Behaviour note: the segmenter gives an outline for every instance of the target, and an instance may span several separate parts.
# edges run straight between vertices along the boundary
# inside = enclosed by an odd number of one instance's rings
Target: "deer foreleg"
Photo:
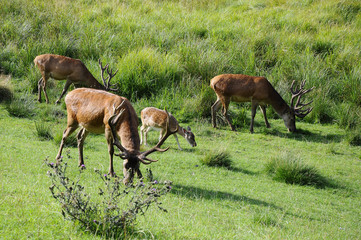
[[[83,152],[83,147],[85,139],[88,134],[88,131],[84,128],[83,128],[78,132],[77,136],[77,140],[79,153],[79,162],[78,166],[80,167],[84,167]]]
[[[59,98],[56,102],[56,104],[59,104],[61,100],[61,99],[67,91],[72,82],[70,81],[72,80],[67,79],[66,83],[65,84],[62,92]]]
[[[181,150],[183,150],[180,145],[178,140],[178,136],[177,138],[176,134],[173,134],[174,138],[175,138],[178,145],[178,149]]]
[[[265,122],[267,128],[270,128],[270,125],[267,119],[266,111],[266,107],[262,105],[260,105],[260,108],[263,114]]]
[[[63,133],[63,134],[60,146],[58,153],[56,157],[56,159],[58,162],[61,158],[61,156],[64,145],[66,138],[76,130],[77,126],[76,127],[72,126],[68,126],[66,130]]]
[[[105,136],[107,140],[108,145],[109,159],[110,159],[109,166],[109,170],[108,174],[113,177],[115,176],[115,174],[113,166],[113,160],[114,150],[114,146],[113,141],[114,143],[112,132],[111,134],[111,130],[106,128],[105,132]]]

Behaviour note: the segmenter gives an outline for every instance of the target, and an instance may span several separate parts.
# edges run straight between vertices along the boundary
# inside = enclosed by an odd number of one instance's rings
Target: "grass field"
[[[159,162],[141,166],[143,174],[148,166],[158,182],[169,180],[173,183],[171,192],[161,198],[167,214],[153,207],[143,216],[138,216],[134,232],[124,237],[131,239],[359,239],[361,234],[361,114],[361,43],[361,3],[357,0],[306,0],[302,1],[266,0],[238,1],[229,0],[129,1],[94,1],[90,0],[64,1],[13,0],[0,2],[0,185],[0,239],[101,239],[105,237],[81,230],[74,222],[64,220],[59,204],[52,198],[49,188],[51,184],[44,160],[54,161],[62,132],[66,125],[65,104],[53,105],[60,93],[65,81],[49,80],[48,93],[51,105],[36,103],[37,83],[41,75],[32,62],[35,56],[45,53],[53,53],[81,59],[98,80],[99,76],[98,58],[120,72],[113,78],[120,86],[119,94],[130,99],[138,115],[142,108],[150,106],[169,109],[184,126],[190,125],[196,137],[198,146],[192,149],[185,140],[180,138],[180,143],[184,151],[179,151],[174,138],[170,137],[163,146],[171,146],[168,152],[151,154]],[[210,127],[210,108],[216,98],[209,86],[209,79],[221,73],[240,73],[267,77],[274,87],[287,102],[290,97],[289,87],[292,81],[306,80],[306,87],[317,87],[307,97],[315,108],[303,121],[297,120],[298,133],[288,133],[282,120],[269,108],[268,112],[271,128],[265,129],[261,112],[257,113],[254,134],[249,133],[250,113],[249,104],[231,104],[230,112],[237,131],[232,131],[224,124],[217,129]],[[108,153],[105,138],[101,135],[91,135],[86,138],[84,150],[86,168],[82,184],[95,196],[99,180],[93,169],[98,169],[105,174],[108,170]],[[63,151],[72,177],[77,174],[78,150],[74,147],[68,147]],[[306,181],[315,177],[313,182],[290,182],[282,177],[298,168],[305,169]],[[218,154],[232,164],[227,167],[209,166],[204,163]],[[150,132],[149,145],[155,145],[158,138],[158,132]],[[114,167],[120,176],[122,162],[117,158]]]
[[[225,128],[213,130],[210,125],[200,121],[192,123],[198,146],[192,149],[184,139],[179,139],[184,150],[179,152],[175,141],[171,136],[165,145],[172,147],[168,152],[152,156],[160,161],[149,165],[157,181],[169,180],[173,182],[172,192],[162,199],[163,207],[167,209],[168,214],[153,208],[143,217],[139,216],[136,227],[137,231],[130,238],[165,239],[348,239],[359,239],[361,218],[360,189],[361,151],[359,147],[352,147],[344,140],[346,132],[335,126],[304,123],[297,124],[302,131],[298,134],[288,134],[280,120],[271,120],[272,130],[266,129],[260,123],[255,127],[255,134],[249,134],[245,128],[239,132],[232,132]],[[91,234],[82,232],[71,222],[64,220],[60,212],[60,206],[52,199],[49,189],[50,181],[46,174],[48,168],[44,163],[45,158],[54,159],[58,148],[54,141],[41,141],[35,134],[34,120],[9,117],[6,111],[1,107],[0,113],[1,139],[0,166],[2,170],[1,178],[1,235],[8,239],[61,239],[65,238],[80,239],[99,238]],[[265,172],[265,166],[271,159],[285,154],[315,168],[330,183],[325,187],[303,186],[275,181]],[[91,172],[94,167],[107,174],[108,166],[108,154],[104,136],[92,135],[87,138],[85,146],[87,173],[84,185],[91,189],[100,180]],[[201,159],[210,151],[227,151],[233,164],[231,168],[217,167],[210,167],[201,163]],[[74,175],[77,171],[77,148],[66,148],[69,152],[69,171]],[[159,133],[151,132],[150,143],[155,144]],[[121,163],[119,159],[115,163],[115,171],[121,174]],[[65,124],[63,118],[60,124],[53,125],[52,130],[61,129]],[[260,115],[257,120],[261,123],[262,119]],[[144,165],[140,168],[145,171]]]

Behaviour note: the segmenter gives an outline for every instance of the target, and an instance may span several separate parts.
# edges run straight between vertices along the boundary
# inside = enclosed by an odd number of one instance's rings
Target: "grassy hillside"
[[[213,94],[209,94],[209,81],[213,76],[223,73],[238,73],[266,76],[285,99],[290,100],[289,86],[292,81],[307,80],[307,86],[316,86],[316,90],[308,97],[315,100],[315,108],[308,120],[312,122],[335,122],[346,128],[357,127],[360,117],[361,99],[360,95],[361,83],[360,54],[361,4],[357,0],[335,1],[228,1],[72,1],[15,1],[1,1],[0,20],[0,45],[2,49],[0,56],[0,68],[6,74],[10,74],[21,83],[21,91],[35,92],[39,73],[31,63],[35,56],[44,53],[54,53],[81,59],[96,77],[100,77],[96,59],[100,58],[120,70],[115,80],[119,82],[121,87],[120,94],[135,101],[141,98],[152,99],[157,103],[166,92],[166,100],[172,99],[169,109],[179,112],[185,119],[209,116],[209,108],[215,98]],[[185,114],[185,109],[206,109],[205,111]]]
[[[51,104],[36,103],[37,83],[41,74],[34,67],[33,60],[38,54],[53,53],[81,59],[96,78],[100,79],[98,58],[120,72],[113,78],[120,86],[119,94],[130,99],[138,114],[146,106],[165,107],[185,126],[190,125],[196,136],[198,146],[192,149],[183,138],[179,141],[185,151],[179,151],[173,136],[163,145],[172,147],[168,152],[152,154],[152,158],[160,160],[148,166],[158,181],[169,180],[173,182],[172,191],[161,199],[168,213],[152,208],[143,216],[139,216],[134,232],[128,238],[145,239],[356,239],[360,237],[361,207],[361,184],[359,174],[361,170],[361,73],[361,2],[354,0],[335,1],[310,0],[304,1],[264,0],[244,1],[221,0],[137,1],[94,1],[90,0],[68,1],[14,1],[0,1],[0,168],[0,178],[0,236],[10,239],[103,239],[98,235],[82,231],[77,224],[63,219],[60,207],[51,196],[45,158],[51,160],[55,158],[66,122],[65,106],[53,104],[60,94],[65,81],[49,81],[48,93]],[[271,129],[265,128],[261,114],[256,115],[255,134],[249,134],[250,115],[249,104],[231,104],[230,112],[238,131],[233,132],[224,124],[214,130],[210,123],[210,107],[215,100],[215,95],[209,87],[209,79],[220,73],[238,73],[266,76],[287,102],[290,98],[289,88],[292,81],[306,80],[306,87],[317,87],[306,97],[313,100],[314,110],[302,121],[297,120],[298,133],[288,133],[283,123],[272,110],[268,111]],[[93,195],[97,194],[98,179],[93,168],[107,174],[108,154],[104,135],[91,135],[86,139],[84,150],[86,169],[83,183]],[[64,151],[71,176],[77,174],[78,149],[68,146]],[[207,166],[207,162],[219,156],[232,165],[227,167]],[[156,144],[158,132],[150,132],[149,144]],[[114,165],[116,173],[121,174],[121,161],[117,159]],[[301,176],[291,175],[300,168]],[[143,174],[147,167],[142,165]]]

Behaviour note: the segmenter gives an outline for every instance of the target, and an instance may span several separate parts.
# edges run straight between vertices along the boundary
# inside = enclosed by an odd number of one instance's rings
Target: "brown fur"
[[[113,167],[113,159],[114,149],[113,144],[115,140],[113,137],[115,133],[121,140],[120,150],[124,149],[123,158],[123,172],[125,177],[124,184],[131,182],[135,171],[141,178],[141,173],[139,169],[139,161],[147,164],[145,160],[152,162],[153,160],[146,159],[147,154],[156,151],[162,151],[162,149],[156,148],[147,153],[140,153],[140,144],[138,130],[138,118],[134,109],[131,104],[126,98],[101,90],[86,88],[79,88],[72,91],[66,96],[65,101],[67,109],[67,127],[64,133],[56,159],[61,159],[61,155],[65,139],[80,126],[81,128],[77,136],[78,140],[79,156],[79,166],[84,165],[83,152],[83,146],[85,138],[89,132],[100,134],[105,132],[105,137],[107,141],[110,160],[109,175],[115,175]],[[117,114],[119,114],[119,118],[114,125],[115,132],[112,132],[109,119]],[[121,105],[120,109],[115,108]]]
[[[257,77],[239,74],[223,74],[215,77],[210,81],[210,85],[217,95],[217,100],[213,105],[211,109],[213,126],[216,127],[216,119],[215,112],[219,109],[222,103],[223,109],[223,113],[232,130],[235,130],[227,113],[230,102],[251,102],[252,106],[252,114],[250,131],[253,132],[254,117],[256,113],[257,106],[260,106],[264,116],[265,122],[267,127],[270,127],[266,115],[265,105],[270,104],[280,116],[284,118],[285,123],[290,131],[295,131],[294,114],[291,109],[287,104],[273,87],[267,79],[263,77]],[[285,118],[289,118],[289,122],[287,119],[287,125]]]
[[[66,80],[66,82],[62,93],[56,103],[59,103],[61,99],[68,89],[71,84],[80,85],[91,88],[105,90],[105,87],[96,80],[83,63],[79,59],[75,59],[63,56],[52,54],[45,54],[37,56],[34,60],[34,63],[40,71],[42,76],[38,83],[38,101],[41,102],[41,87],[43,91],[48,104],[49,100],[46,91],[46,86],[47,82],[50,77],[56,80]]]
[[[160,135],[159,139],[161,139],[165,132],[167,127],[167,112],[163,110],[152,107],[146,107],[141,112],[141,118],[142,124],[141,129],[141,145],[144,138],[144,144],[147,145],[147,133],[151,128],[160,129]],[[181,127],[176,119],[173,115],[169,114],[169,126],[171,130],[178,129],[177,133],[185,138],[193,148],[197,145],[196,143],[194,134],[191,131],[189,125],[187,130]],[[178,138],[174,132],[174,136],[177,142],[179,150],[182,150],[179,143]]]

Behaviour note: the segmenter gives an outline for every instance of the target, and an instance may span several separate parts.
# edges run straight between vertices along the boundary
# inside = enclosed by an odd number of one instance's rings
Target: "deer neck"
[[[177,133],[182,136],[185,137],[185,129],[178,125],[178,128]]]
[[[119,123],[120,124],[118,132],[119,138],[120,136],[121,143],[127,150],[136,154],[138,154],[140,149],[140,139],[138,131],[138,123],[137,118],[131,117],[130,114],[126,115],[124,120]],[[128,108],[128,112],[132,110]]]
[[[281,117],[286,113],[290,111],[290,107],[289,106],[279,94],[275,91],[271,99],[270,105],[272,105],[272,106],[279,116],[281,116]]]

